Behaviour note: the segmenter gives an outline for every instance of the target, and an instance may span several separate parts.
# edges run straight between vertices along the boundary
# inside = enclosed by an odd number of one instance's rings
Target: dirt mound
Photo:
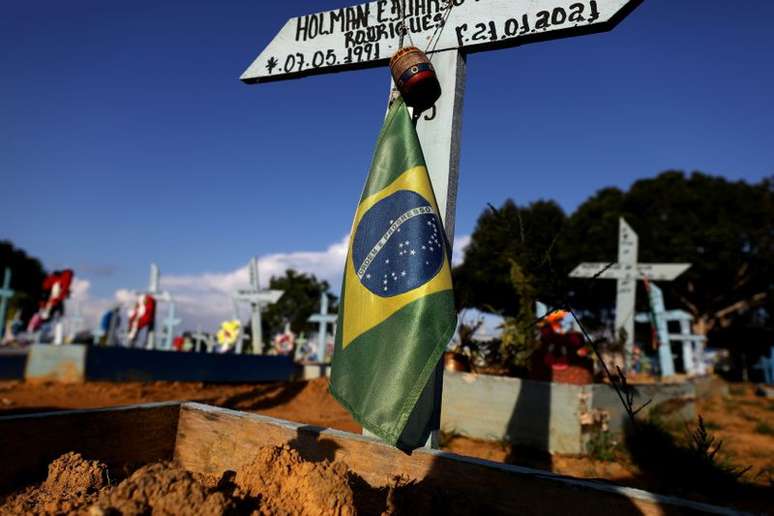
[[[60,457],[49,465],[47,478],[42,487],[51,494],[62,495],[73,493],[94,493],[108,485],[107,474],[107,465],[97,461],[87,461],[79,454],[71,452]]]
[[[89,510],[91,516],[115,514],[132,515],[148,514],[211,515],[227,514],[235,511],[236,504],[231,498],[208,485],[207,479],[184,470],[172,463],[155,463],[140,468],[114,488],[101,494],[98,500]]]
[[[348,516],[355,514],[354,495],[347,478],[348,468],[344,463],[330,463],[326,461],[315,463],[304,461],[296,451],[285,445],[272,448],[268,447],[261,449],[254,461],[237,472],[234,480],[237,486],[248,495],[260,499],[260,512],[264,514],[290,513],[302,515],[314,515],[319,514]]]
[[[108,487],[107,466],[101,462],[85,460],[80,454],[70,452],[60,457],[49,465],[47,479],[38,487],[28,488],[7,499],[4,505],[0,506],[0,514],[61,514],[73,512],[94,502],[102,490]]]
[[[141,467],[117,485],[110,486],[107,466],[99,462],[85,460],[77,453],[65,454],[50,464],[48,476],[40,485],[27,488],[7,498],[0,508],[0,514],[81,514],[92,516],[157,514],[166,515],[282,514],[350,516],[356,514],[353,491],[349,484],[349,470],[343,463],[309,462],[302,459],[296,451],[286,446],[260,448],[252,463],[234,472],[226,472],[219,480],[186,471],[173,462],[160,462]]]

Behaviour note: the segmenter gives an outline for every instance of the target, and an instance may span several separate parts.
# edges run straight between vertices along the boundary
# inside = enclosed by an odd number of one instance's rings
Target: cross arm
[[[657,281],[672,281],[688,269],[692,265],[688,263],[661,264],[645,263],[640,263],[635,266],[624,265],[617,263],[612,264],[603,262],[589,262],[580,264],[570,272],[569,276],[575,278],[623,279],[632,276],[636,279],[645,279]]]
[[[325,322],[330,323],[337,322],[338,316],[332,314],[328,315],[313,314],[315,315],[310,316],[308,320],[310,322]]]
[[[433,51],[456,49],[472,52],[519,45],[531,42],[610,30],[643,0],[453,0],[451,9],[442,1],[432,2],[379,0],[368,3],[300,16],[289,20],[241,76],[242,81],[249,83],[295,78],[300,76],[371,67],[383,64],[399,47],[401,29],[404,25],[409,33],[406,42]]]
[[[234,298],[237,300],[257,304],[257,303],[270,304],[276,303],[281,298],[285,291],[275,290],[263,290],[259,291],[253,290],[248,290],[238,290]]]

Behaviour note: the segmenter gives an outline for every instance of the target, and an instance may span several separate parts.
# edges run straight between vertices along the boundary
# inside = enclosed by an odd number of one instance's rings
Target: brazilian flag
[[[456,328],[456,317],[450,267],[450,251],[416,131],[405,103],[399,98],[391,106],[378,140],[369,175],[354,218],[344,275],[333,359],[330,391],[365,428],[390,444],[405,450],[421,447],[426,443],[434,415],[432,381],[439,361]]]

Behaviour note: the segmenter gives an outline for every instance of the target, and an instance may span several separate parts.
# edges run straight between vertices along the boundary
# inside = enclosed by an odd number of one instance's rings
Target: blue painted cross
[[[321,295],[321,306],[320,313],[312,315],[308,320],[310,322],[318,322],[319,324],[317,355],[317,361],[321,364],[325,362],[325,352],[327,336],[327,324],[333,324],[333,332],[335,335],[337,319],[338,318],[336,314],[328,314],[329,303],[328,296],[324,291]]]
[[[675,375],[673,358],[665,313],[664,299],[662,290],[653,283],[648,283],[648,293],[651,310],[654,316],[654,320],[659,348],[659,360],[661,368],[661,374],[663,377]]]
[[[15,292],[10,289],[11,275],[11,269],[6,266],[4,273],[4,279],[2,288],[0,288],[0,339],[4,337],[5,333],[6,320],[7,314],[8,302],[13,296]]]

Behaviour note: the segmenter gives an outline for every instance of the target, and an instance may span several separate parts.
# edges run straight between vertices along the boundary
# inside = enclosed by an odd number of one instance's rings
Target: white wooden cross
[[[680,324],[680,334],[669,334],[670,340],[675,340],[681,342],[682,348],[683,363],[687,374],[701,376],[706,374],[707,370],[704,355],[704,349],[707,338],[701,335],[695,335],[692,330],[691,326],[694,319],[691,314],[683,310],[670,310],[665,313],[665,318],[667,322],[676,321]]]
[[[245,83],[255,83],[298,78],[308,75],[352,70],[385,65],[403,42],[415,45],[429,54],[441,85],[442,95],[435,105],[418,119],[416,125],[439,210],[450,243],[454,241],[454,232],[467,54],[558,38],[610,30],[643,0],[380,0],[320,13],[309,14],[290,19],[240,77]],[[437,407],[436,418],[439,425],[443,367],[439,364],[432,382]]]
[[[203,342],[205,346],[205,351],[207,348],[208,334],[203,333],[200,326],[199,326],[195,332],[190,335],[194,343],[194,352],[200,352],[202,344]]]
[[[327,339],[327,328],[328,324],[333,325],[333,333],[335,334],[338,316],[335,314],[328,314],[329,304],[328,294],[324,292],[321,295],[321,306],[320,313],[311,315],[308,321],[311,322],[315,322],[319,323],[318,343],[317,352],[317,359],[318,363],[323,364],[325,361],[325,354]]]
[[[625,334],[625,354],[626,366],[630,368],[634,341],[634,330],[636,281],[646,279],[653,281],[672,281],[690,267],[691,263],[676,263],[672,264],[652,263],[638,263],[638,236],[623,218],[619,218],[619,227],[618,262],[611,265],[607,263],[583,263],[579,265],[570,273],[570,277],[581,278],[615,279],[617,283],[615,326],[616,338],[623,330]]]
[[[12,273],[10,268],[6,267],[4,270],[4,278],[2,288],[0,288],[0,339],[4,338],[7,314],[8,303],[15,293],[10,287]]]
[[[252,346],[254,354],[263,354],[263,343],[261,321],[261,312],[264,306],[276,303],[284,293],[284,291],[278,290],[261,290],[259,283],[259,267],[257,258],[253,257],[250,261],[248,266],[250,277],[250,282],[251,288],[247,289],[239,289],[234,296],[235,300],[250,303],[251,307]],[[243,340],[240,336],[236,344],[236,353],[241,355],[243,347]]]
[[[78,299],[73,299],[70,304],[74,305],[72,312],[72,314],[67,316],[68,324],[68,338],[71,343],[80,331],[82,326],[83,320],[80,302]]]
[[[157,264],[151,262],[150,270],[149,285],[146,293],[151,295],[155,298],[157,302],[162,301],[170,303],[173,301],[170,292],[160,290],[160,270]],[[156,349],[155,328],[155,320],[152,329],[148,331],[146,349],[151,350]],[[144,293],[135,291],[133,293],[138,296]]]

